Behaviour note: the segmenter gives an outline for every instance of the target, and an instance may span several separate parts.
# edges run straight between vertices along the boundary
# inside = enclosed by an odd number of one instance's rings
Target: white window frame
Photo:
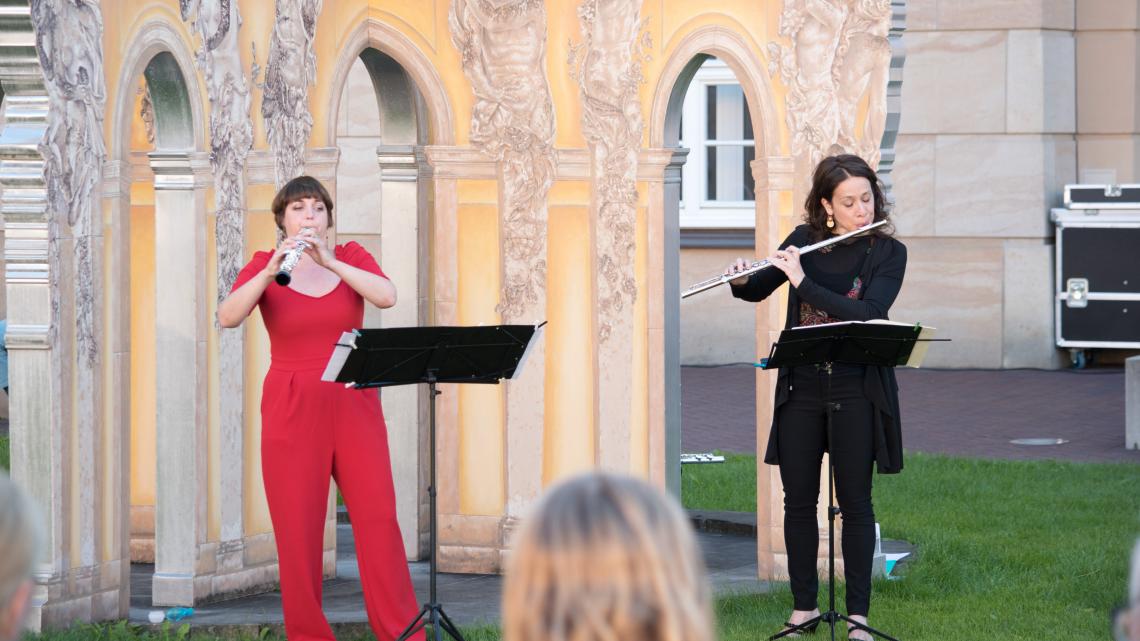
[[[715,201],[707,199],[707,147],[722,145],[739,145],[755,147],[755,140],[711,141],[707,140],[707,87],[717,85],[739,85],[739,82],[729,67],[721,60],[710,58],[700,68],[690,83],[682,107],[682,126],[680,146],[691,150],[682,171],[683,191],[685,197],[680,204],[680,227],[695,229],[754,229],[755,223],[756,201]]]

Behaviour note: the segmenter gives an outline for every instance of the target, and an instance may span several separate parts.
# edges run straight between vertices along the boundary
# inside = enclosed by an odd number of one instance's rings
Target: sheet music
[[[930,339],[932,339],[937,330],[933,327],[921,326],[918,338],[906,362],[901,365],[907,367],[918,368],[922,365],[931,344]]]
[[[813,325],[796,326],[790,329],[795,330],[824,327],[833,327],[866,324],[888,325],[902,327],[919,327],[919,335],[908,359],[901,366],[916,368],[921,367],[929,349],[931,340],[938,329],[916,323],[901,322],[884,319],[873,319],[866,321],[843,321]]]
[[[533,348],[541,339],[542,333],[544,330],[545,322],[536,326],[536,328],[524,352],[512,374],[510,379],[517,379],[521,373],[530,353]]]
[[[336,378],[348,359],[348,357],[355,348],[355,342],[357,334],[354,332],[343,332],[335,347],[324,372],[321,377],[321,380],[327,382],[336,382]]]

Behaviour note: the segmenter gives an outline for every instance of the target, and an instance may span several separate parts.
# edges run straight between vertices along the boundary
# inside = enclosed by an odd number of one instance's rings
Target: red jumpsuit
[[[263,384],[261,458],[264,483],[277,546],[286,634],[289,640],[335,639],[322,609],[322,549],[330,476],[335,479],[350,512],[366,608],[372,630],[379,641],[397,638],[418,611],[397,519],[385,423],[377,390],[356,390],[319,379],[341,333],[362,326],[364,298],[342,281],[328,294],[315,298],[271,282],[258,302],[271,342],[271,365]],[[356,242],[335,246],[335,257],[350,265],[383,276],[374,258]],[[273,253],[258,251],[237,277],[234,290],[263,270]]]

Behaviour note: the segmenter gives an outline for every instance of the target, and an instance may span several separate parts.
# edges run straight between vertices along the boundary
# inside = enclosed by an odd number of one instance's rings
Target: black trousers
[[[784,528],[791,587],[796,610],[811,610],[817,607],[818,584],[817,561],[819,538],[817,504],[820,498],[820,474],[823,452],[830,451],[834,467],[836,496],[842,517],[842,549],[846,582],[847,615],[868,615],[870,602],[871,573],[875,541],[875,520],[871,496],[873,460],[873,407],[863,393],[863,367],[841,366],[833,368],[830,399],[840,407],[833,414],[833,443],[828,444],[825,405],[827,374],[813,366],[795,368],[792,373],[790,399],[780,407],[777,422],[779,467],[784,490]]]

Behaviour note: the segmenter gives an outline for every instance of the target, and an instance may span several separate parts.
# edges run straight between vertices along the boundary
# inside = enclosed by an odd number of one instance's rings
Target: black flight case
[[[1064,195],[1065,208],[1052,208],[1050,217],[1056,228],[1055,333],[1057,346],[1069,349],[1075,366],[1081,368],[1087,363],[1094,349],[1140,349],[1140,185],[1066,185]]]

